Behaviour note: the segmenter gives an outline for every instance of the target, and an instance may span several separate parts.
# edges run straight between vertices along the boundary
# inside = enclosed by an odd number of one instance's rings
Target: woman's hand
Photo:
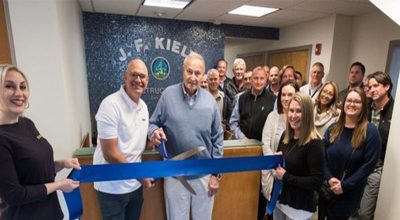
[[[341,185],[341,181],[337,181],[339,182],[335,182],[333,185],[332,184],[330,188],[335,195],[339,195],[343,193],[343,190]]]
[[[338,183],[340,183],[340,180],[334,177],[333,177],[329,179],[328,182],[329,186],[332,186]]]
[[[274,177],[279,180],[282,180],[284,175],[286,172],[286,170],[279,165],[275,170],[275,174],[273,174]]]
[[[68,193],[72,191],[76,188],[79,187],[79,181],[75,181],[70,179],[63,179],[65,180],[60,180],[60,185],[59,190],[63,191],[61,192],[66,192]]]
[[[79,181],[75,181],[70,179],[63,179],[55,182],[47,183],[45,185],[47,191],[47,195],[48,195],[56,191],[56,190],[60,190],[63,192],[64,192],[68,193],[72,191],[76,188],[79,187]]]
[[[77,158],[68,158],[70,159],[63,160],[63,168],[72,168],[80,170],[81,169],[80,164]]]

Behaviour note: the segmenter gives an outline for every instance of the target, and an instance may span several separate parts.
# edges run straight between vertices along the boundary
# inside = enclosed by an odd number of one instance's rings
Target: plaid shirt
[[[378,110],[376,107],[375,102],[373,102],[371,108],[372,106],[371,113],[371,123],[372,123],[378,128],[379,128],[379,124],[381,119],[381,113],[382,109]]]

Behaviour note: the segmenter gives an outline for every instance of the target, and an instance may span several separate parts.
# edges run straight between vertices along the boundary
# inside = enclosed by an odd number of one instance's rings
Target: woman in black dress
[[[73,158],[65,160],[54,161],[53,156],[53,149],[46,139],[40,134],[31,120],[21,115],[28,106],[29,90],[27,78],[17,67],[10,65],[0,65],[0,156],[0,197],[6,205],[1,217],[5,220],[14,219],[63,219],[63,214],[61,210],[56,191],[60,190],[64,192],[69,192],[79,186],[79,182],[68,179],[63,179],[55,182],[56,172],[64,168],[72,168],[81,169],[77,159]]]

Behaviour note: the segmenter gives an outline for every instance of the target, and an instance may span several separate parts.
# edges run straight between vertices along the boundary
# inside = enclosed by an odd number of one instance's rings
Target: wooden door
[[[308,82],[309,74],[309,64],[310,50],[306,49],[302,49],[304,50],[285,51],[279,52],[280,51],[274,52],[268,52],[268,65],[271,69],[272,66],[277,66],[281,69],[284,65],[290,65],[294,66],[294,68],[302,74],[304,82]]]
[[[264,52],[263,54],[251,55],[238,55],[238,59],[239,58],[245,59],[244,60],[246,64],[246,69],[248,70],[252,70],[256,67],[265,65],[265,57]]]
[[[8,63],[8,64],[12,63],[10,49],[8,35],[6,22],[5,17],[4,6],[3,1],[0,1],[0,51],[1,49],[0,58],[0,62],[1,64]]]

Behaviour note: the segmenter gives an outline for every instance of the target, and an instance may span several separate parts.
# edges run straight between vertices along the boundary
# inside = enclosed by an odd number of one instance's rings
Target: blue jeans
[[[130,193],[124,194],[112,194],[96,191],[100,207],[101,212],[104,220],[139,220],[142,206],[143,202],[143,190],[141,186],[140,188]]]

